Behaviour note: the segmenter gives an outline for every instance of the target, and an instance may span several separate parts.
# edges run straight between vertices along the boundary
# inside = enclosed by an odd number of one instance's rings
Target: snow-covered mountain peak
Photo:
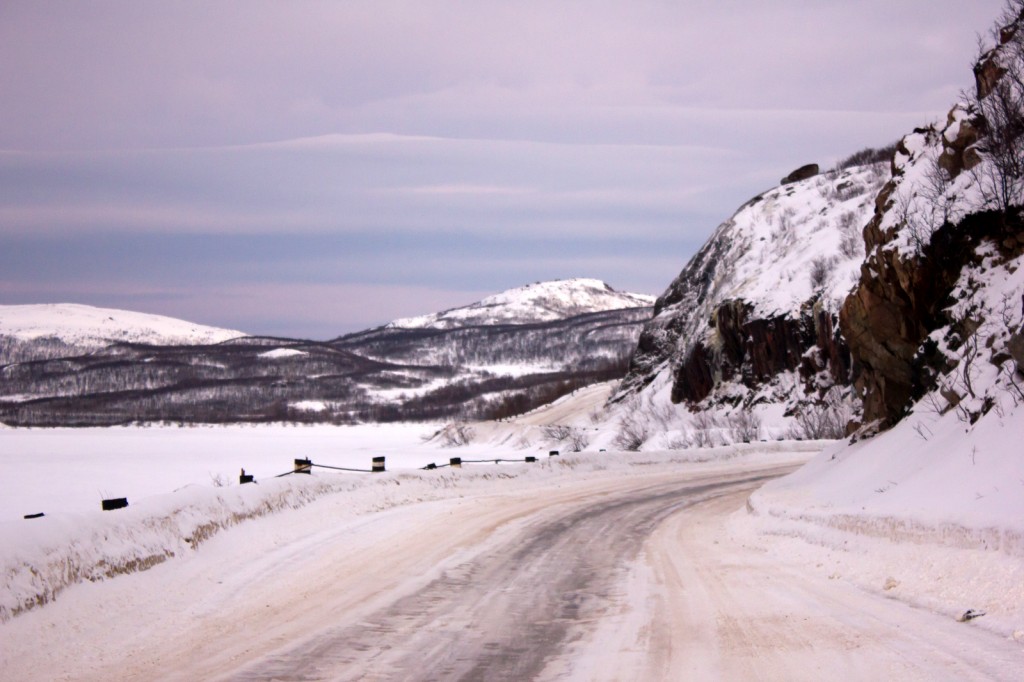
[[[160,315],[74,304],[32,304],[28,305],[0,305],[0,336],[9,336],[24,341],[45,338],[55,338],[67,344],[80,347],[103,347],[112,342],[133,342],[163,345],[202,344],[216,343],[247,335],[242,332],[206,326]]]
[[[568,279],[534,283],[489,296],[473,304],[427,315],[394,320],[386,327],[411,329],[424,328],[447,329],[471,326],[498,324],[523,324],[552,321],[589,313],[650,306],[655,301],[653,296],[617,291],[601,280],[587,278]]]

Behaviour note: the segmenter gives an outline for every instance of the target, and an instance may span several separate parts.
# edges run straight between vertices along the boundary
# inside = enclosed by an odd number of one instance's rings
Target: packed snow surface
[[[56,338],[68,344],[83,347],[101,347],[113,342],[127,342],[163,345],[212,344],[244,336],[243,332],[206,326],[158,315],[74,304],[33,304],[29,305],[0,305],[0,336],[10,336],[23,340],[43,338]]]
[[[1024,652],[1013,638],[1019,615],[1020,564],[1002,563],[1002,574],[994,573],[992,553],[970,548],[942,576],[943,586],[970,585],[970,589],[918,610],[903,605],[934,586],[899,564],[901,544],[879,541],[870,556],[845,557],[846,548],[823,547],[793,538],[775,517],[748,513],[743,503],[762,475],[775,475],[801,463],[823,444],[774,442],[706,450],[565,453],[533,463],[468,464],[463,468],[419,471],[397,466],[382,475],[324,471],[259,480],[258,485],[196,485],[139,500],[116,512],[63,513],[0,524],[3,567],[0,677],[7,679],[205,679],[227,675],[260,679],[310,677],[314,668],[331,680],[376,676],[435,680],[444,665],[515,666],[519,660],[542,660],[544,669],[527,679],[685,679],[691,672],[704,679],[820,679],[820,675],[925,679],[949,671],[961,679],[1014,679]],[[956,623],[955,615],[987,591],[1019,605],[968,624]],[[453,450],[421,443],[422,454],[507,455],[508,447],[492,442]],[[896,588],[860,586],[856,559],[895,576]],[[551,610],[554,620],[515,623],[516,609],[530,602]],[[528,638],[534,628],[564,634],[557,650]],[[939,561],[946,553],[924,542],[917,560]],[[332,442],[371,440],[370,435],[335,431]],[[573,561],[602,567],[597,573],[562,570]],[[545,587],[557,579],[578,590],[548,594]],[[510,653],[501,642],[516,641],[520,627],[526,638]]]
[[[470,305],[428,315],[398,319],[388,324],[388,328],[425,328],[448,329],[479,325],[502,324],[522,324],[553,321],[587,313],[650,306],[655,301],[653,296],[616,291],[601,280],[582,278],[535,283],[512,289],[490,296]]]

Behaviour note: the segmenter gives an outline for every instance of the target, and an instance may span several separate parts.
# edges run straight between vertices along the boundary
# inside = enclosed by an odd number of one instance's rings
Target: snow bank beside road
[[[1024,459],[1020,455],[1020,436],[1024,431],[1024,413],[1019,410],[999,418],[986,418],[969,427],[953,411],[941,416],[917,411],[891,430],[853,445],[832,445],[796,473],[771,482],[753,494],[748,503],[749,514],[738,514],[735,523],[778,538],[772,550],[786,556],[801,556],[830,575],[852,581],[858,586],[956,617],[971,609],[987,612],[980,625],[1024,642]]]
[[[345,511],[353,517],[405,504],[513,489],[540,489],[562,481],[641,474],[685,464],[701,470],[735,465],[745,459],[759,463],[799,463],[809,455],[806,448],[789,448],[775,443],[720,449],[702,454],[707,463],[694,463],[701,451],[602,454],[584,453],[548,459],[534,464],[478,465],[459,470],[409,471],[370,475],[322,473],[265,480],[259,484],[221,488],[194,485],[169,494],[153,496],[120,511],[49,515],[40,519],[0,522],[0,621],[50,602],[75,583],[100,581],[143,570],[195,550],[208,538],[235,524],[282,510],[303,506],[324,495],[345,495]]]

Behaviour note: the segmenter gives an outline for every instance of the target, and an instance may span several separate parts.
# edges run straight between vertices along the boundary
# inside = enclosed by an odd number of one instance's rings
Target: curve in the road
[[[546,666],[599,620],[609,605],[609,597],[653,530],[668,516],[687,506],[714,496],[757,487],[772,475],[756,475],[703,484],[663,484],[601,496],[561,516],[542,515],[512,539],[449,570],[417,592],[399,598],[357,623],[346,623],[343,617],[296,645],[266,657],[233,677],[241,680],[316,679],[491,680],[525,680],[538,678]]]

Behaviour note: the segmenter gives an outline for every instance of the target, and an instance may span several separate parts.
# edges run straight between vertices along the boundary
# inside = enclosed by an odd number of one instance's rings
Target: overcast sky
[[[4,0],[0,4],[0,303],[74,302],[158,313],[243,331],[324,339],[410,315],[469,303],[493,292],[534,281],[583,276],[603,279],[616,288],[659,295],[716,226],[746,200],[804,162],[831,164],[861,147],[890,144],[911,129],[942,118],[961,90],[970,87],[978,35],[988,32],[1003,0],[537,1],[144,2]]]

